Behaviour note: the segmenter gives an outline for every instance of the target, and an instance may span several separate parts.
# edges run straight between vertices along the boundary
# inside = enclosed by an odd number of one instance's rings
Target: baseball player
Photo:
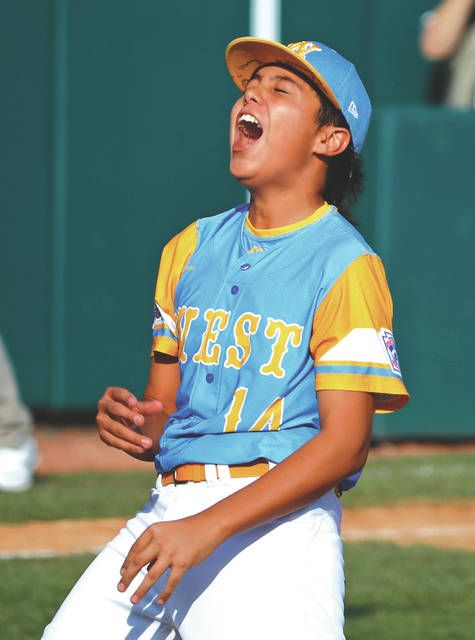
[[[99,555],[73,589],[44,634],[45,639],[265,640],[343,638],[344,575],[340,531],[341,509],[338,493],[355,485],[367,458],[373,411],[394,411],[407,402],[392,331],[392,303],[381,261],[342,213],[360,178],[358,159],[370,121],[370,100],[353,65],[328,46],[312,41],[284,45],[254,38],[239,38],[228,45],[226,58],[230,74],[243,93],[230,112],[231,174],[250,190],[252,201],[215,216],[200,219],[173,238],[163,250],[156,287],[151,370],[143,401],[123,388],[108,388],[99,404],[97,420],[103,442],[144,460],[154,460],[159,478],[146,505]]]

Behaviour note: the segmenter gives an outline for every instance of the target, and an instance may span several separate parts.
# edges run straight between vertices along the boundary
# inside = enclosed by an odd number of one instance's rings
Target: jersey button
[[[239,289],[239,288],[237,285],[233,285],[231,289],[231,293],[234,295],[238,293]]]
[[[240,269],[244,271],[249,269],[251,265],[249,263],[245,263],[240,266]]]
[[[208,383],[212,383],[214,380],[214,375],[212,373],[208,373],[206,376],[206,380]]]

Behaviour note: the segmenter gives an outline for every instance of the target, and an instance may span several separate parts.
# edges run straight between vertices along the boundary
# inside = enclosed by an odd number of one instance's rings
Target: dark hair
[[[362,190],[364,177],[361,159],[354,150],[353,142],[351,139],[348,147],[340,154],[325,159],[327,164],[327,175],[324,189],[322,194],[325,200],[335,205],[341,214],[351,222],[353,222],[348,208],[355,203]],[[321,126],[332,125],[349,130],[349,126],[341,111],[336,108],[317,86],[313,86],[320,99],[320,106],[316,115],[317,124]]]

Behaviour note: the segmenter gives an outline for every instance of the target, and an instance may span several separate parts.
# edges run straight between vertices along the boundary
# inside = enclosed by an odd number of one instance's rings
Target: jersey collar
[[[266,229],[255,228],[249,220],[249,211],[246,215],[245,222],[245,228],[254,236],[262,238],[269,238],[286,234],[299,230],[317,221],[325,215],[333,206],[326,202],[309,216],[297,222],[288,225]]]

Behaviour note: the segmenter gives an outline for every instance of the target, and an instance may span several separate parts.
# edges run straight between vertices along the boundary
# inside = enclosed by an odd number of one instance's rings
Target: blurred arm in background
[[[460,42],[465,32],[472,10],[475,6],[475,0],[445,0],[440,3],[436,9],[428,13],[423,25],[420,44],[423,55],[430,60],[440,60],[452,56]]]
[[[438,65],[434,65],[434,77],[442,79],[443,92],[442,102],[451,108],[470,109],[475,108],[475,0],[444,0],[435,10],[426,14],[422,17],[421,50],[425,57],[433,61],[444,61]]]

